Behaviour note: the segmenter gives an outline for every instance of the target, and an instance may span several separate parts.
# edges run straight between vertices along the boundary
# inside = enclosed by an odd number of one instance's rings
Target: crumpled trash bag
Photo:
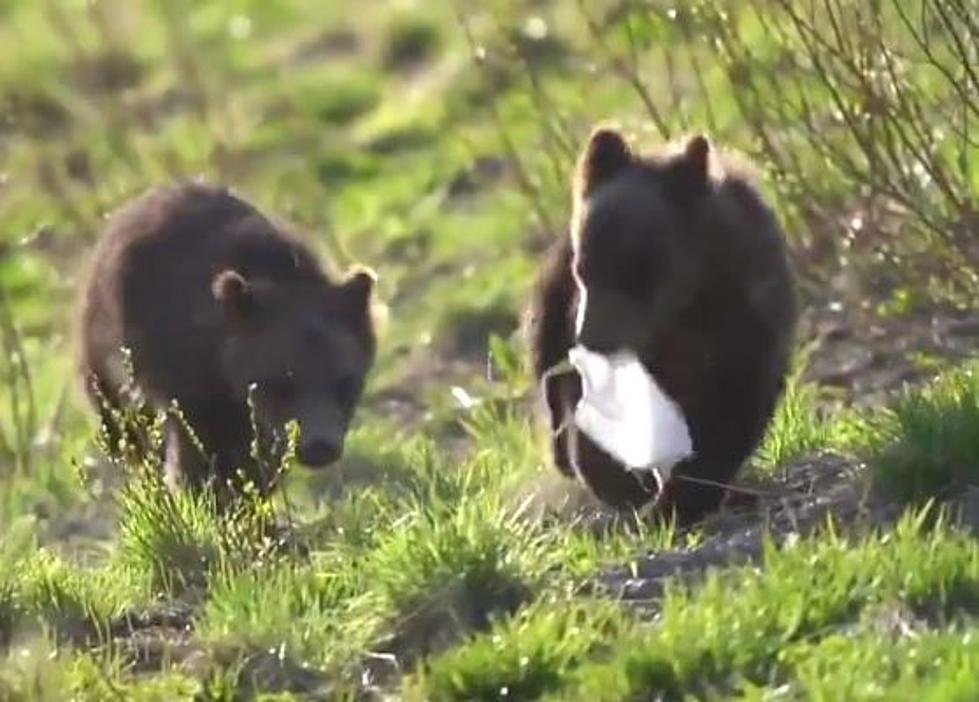
[[[692,442],[686,422],[678,405],[662,391],[634,353],[623,351],[607,356],[590,351],[579,344],[569,351],[568,359],[581,376],[583,393],[575,410],[574,419],[576,426],[604,450],[632,470],[653,472],[661,487],[669,479],[673,466],[693,454]]]

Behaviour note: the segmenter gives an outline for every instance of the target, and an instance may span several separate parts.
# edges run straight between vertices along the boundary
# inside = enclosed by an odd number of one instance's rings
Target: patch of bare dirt
[[[979,347],[979,310],[961,311],[934,309],[907,315],[886,317],[869,310],[828,304],[806,308],[803,317],[803,327],[808,329],[815,343],[804,378],[840,390],[846,400],[860,406],[881,404],[904,385],[925,382],[936,372],[934,368],[975,355]]]
[[[173,601],[142,609],[128,611],[117,617],[111,622],[109,631],[112,650],[123,658],[135,673],[157,672],[169,664],[179,664],[198,649],[193,642],[193,624],[194,610],[187,604],[177,601]]]

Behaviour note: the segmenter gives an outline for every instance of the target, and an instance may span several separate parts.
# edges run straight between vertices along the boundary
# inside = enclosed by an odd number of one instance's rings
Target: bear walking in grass
[[[553,459],[562,473],[580,478],[601,501],[621,509],[638,508],[656,498],[656,511],[683,524],[696,521],[720,505],[727,485],[761,440],[782,392],[790,360],[797,313],[795,294],[781,228],[760,195],[743,174],[715,154],[706,138],[697,135],[678,147],[651,154],[635,154],[618,131],[602,126],[593,131],[579,160],[573,186],[573,211],[569,235],[556,243],[538,277],[528,317],[533,373],[543,392],[550,417]],[[545,377],[546,372],[564,361],[575,344],[603,354],[626,350],[635,354],[663,391],[678,404],[688,426],[694,454],[677,465],[661,491],[606,453],[577,427],[572,419],[583,390],[578,373]]]
[[[299,430],[297,459],[308,466],[325,466],[341,456],[345,434],[375,355],[375,337],[369,309],[374,277],[365,271],[356,271],[341,281],[328,277],[310,250],[245,202],[223,189],[195,181],[155,189],[129,202],[113,215],[95,251],[92,269],[80,300],[80,369],[88,394],[100,409],[109,438],[118,442],[122,428],[113,425],[113,410],[120,407],[131,367],[133,383],[152,409],[168,409],[175,401],[180,412],[168,414],[164,444],[167,480],[197,489],[212,480],[220,496],[241,475],[264,493],[274,477],[253,456],[253,427],[257,428],[259,455],[280,457],[285,424],[296,419]],[[129,349],[129,366],[121,349]]]

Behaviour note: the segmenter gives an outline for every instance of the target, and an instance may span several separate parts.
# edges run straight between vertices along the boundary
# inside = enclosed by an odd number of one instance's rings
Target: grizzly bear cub
[[[119,441],[121,429],[112,422],[130,379],[151,409],[169,409],[175,401],[180,412],[169,412],[164,440],[166,476],[170,485],[181,483],[195,490],[210,482],[223,501],[241,487],[240,476],[265,493],[274,479],[255,459],[255,447],[263,457],[280,458],[285,424],[294,419],[298,424],[297,459],[308,466],[327,466],[341,455],[345,435],[375,355],[375,337],[369,309],[374,277],[366,271],[356,271],[340,282],[327,275],[308,248],[260,214],[254,207],[221,188],[191,181],[154,189],[127,203],[111,217],[104,235],[95,249],[92,271],[80,299],[80,372],[91,400],[97,404],[111,441]]]
[[[538,277],[527,320],[534,376],[541,387],[550,419],[554,463],[566,476],[578,475],[600,500],[617,508],[636,509],[655,498],[655,512],[684,524],[696,521],[720,505],[728,483],[761,440],[781,394],[790,360],[797,313],[795,292],[782,231],[771,210],[748,180],[716,156],[706,138],[695,135],[679,148],[646,155],[635,154],[618,131],[601,126],[593,131],[579,160],[574,181],[570,234],[556,243]],[[576,372],[544,379],[545,372],[563,361],[576,342],[601,354],[630,349],[667,394],[680,406],[689,428],[695,454],[676,466],[662,493],[611,457],[574,426],[572,415],[581,395],[581,381]]]

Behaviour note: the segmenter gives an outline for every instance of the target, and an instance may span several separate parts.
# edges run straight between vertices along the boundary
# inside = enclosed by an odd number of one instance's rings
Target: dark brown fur
[[[375,354],[375,339],[369,311],[373,276],[357,271],[342,281],[330,279],[307,247],[226,190],[194,181],[152,190],[126,204],[113,215],[95,251],[92,269],[80,301],[80,371],[91,399],[99,405],[111,436],[114,428],[107,407],[119,407],[126,376],[120,348],[130,350],[135,383],[153,409],[167,409],[174,400],[204,449],[202,453],[176,416],[168,419],[166,442],[167,479],[199,487],[213,477],[220,494],[239,471],[264,491],[270,480],[251,457],[252,423],[247,402],[251,384],[263,455],[268,455],[273,439],[290,419],[299,421],[299,460],[309,465],[326,465],[341,455],[343,439]]]
[[[644,156],[634,154],[619,133],[605,127],[594,130],[580,159],[573,188],[573,214],[570,234],[556,243],[538,277],[528,317],[533,370],[539,385],[546,370],[563,360],[576,341],[602,353],[627,348],[633,350],[667,394],[680,404],[690,429],[696,455],[679,465],[660,496],[576,429],[570,419],[582,392],[577,374],[553,377],[542,390],[550,417],[553,457],[559,470],[569,476],[578,475],[601,501],[620,508],[638,508],[655,498],[660,515],[675,514],[681,523],[692,523],[719,506],[725,489],[688,480],[682,476],[728,484],[763,436],[784,385],[791,352],[797,312],[793,282],[780,226],[758,192],[744,176],[716,157],[705,137],[692,137],[680,148]],[[580,331],[576,334],[580,281],[588,294]]]

